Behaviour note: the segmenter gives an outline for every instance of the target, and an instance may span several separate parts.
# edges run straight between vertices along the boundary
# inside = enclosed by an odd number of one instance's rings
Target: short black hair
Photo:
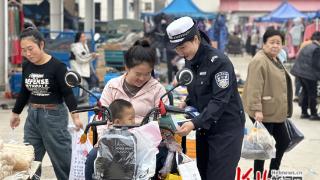
[[[317,31],[313,33],[311,37],[311,41],[312,40],[320,41],[320,31]]]
[[[156,57],[156,53],[155,49],[151,47],[149,41],[148,41],[144,39],[140,40],[137,40],[131,48],[126,52],[124,57],[125,61],[125,64],[129,69],[134,67],[143,63],[146,63],[153,69],[155,65]]]
[[[113,101],[109,106],[109,108],[111,112],[112,118],[112,122],[115,119],[121,119],[122,117],[122,115],[124,108],[133,108],[132,104],[130,102],[123,99],[117,99]]]
[[[263,43],[265,44],[267,42],[268,38],[272,37],[273,36],[280,36],[281,38],[282,44],[286,43],[285,42],[285,38],[283,33],[278,30],[273,29],[269,28],[270,29],[267,29],[263,36]]]
[[[19,39],[20,37],[20,41],[24,39],[28,38],[38,45],[40,48],[40,44],[41,42],[45,43],[45,40],[41,33],[37,30],[37,28],[33,26],[29,23],[27,23],[24,28],[25,28],[21,33]]]

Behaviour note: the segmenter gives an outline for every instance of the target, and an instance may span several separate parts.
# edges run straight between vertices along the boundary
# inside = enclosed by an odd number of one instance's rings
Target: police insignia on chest
[[[225,71],[221,72],[219,72],[215,75],[215,79],[217,84],[220,88],[227,88],[229,85],[229,73]]]

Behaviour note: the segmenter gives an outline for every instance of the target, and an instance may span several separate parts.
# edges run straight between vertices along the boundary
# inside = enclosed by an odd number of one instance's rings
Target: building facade
[[[105,21],[116,19],[120,19],[127,18],[132,19],[137,17],[141,13],[152,13],[157,12],[163,8],[167,5],[171,3],[172,0],[110,0],[94,0],[95,4],[95,8],[96,20]],[[220,0],[193,0],[194,3],[202,10],[206,12],[217,12],[219,9]],[[79,17],[84,19],[85,13],[85,0],[75,0],[78,5]],[[113,3],[113,16],[108,15],[108,11],[110,14],[110,7]],[[123,4],[126,3],[126,5]]]

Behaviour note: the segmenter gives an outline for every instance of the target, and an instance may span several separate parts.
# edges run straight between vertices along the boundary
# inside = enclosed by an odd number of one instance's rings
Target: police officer
[[[192,70],[194,74],[194,80],[187,88],[189,93],[184,105],[193,106],[199,110],[200,115],[188,122],[183,124],[177,133],[184,136],[188,134],[196,128],[196,138],[197,164],[202,180],[234,180],[237,166],[241,153],[242,142],[244,134],[244,127],[245,117],[240,97],[237,88],[236,78],[233,66],[228,57],[216,49],[212,48],[209,44],[210,40],[203,32],[197,30],[195,22],[189,17],[182,17],[172,22],[166,29],[170,44],[180,56],[186,58],[186,67]]]

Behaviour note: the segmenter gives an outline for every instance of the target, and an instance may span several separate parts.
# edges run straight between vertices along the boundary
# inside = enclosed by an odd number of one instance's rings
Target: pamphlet
[[[190,119],[186,119],[184,116],[184,114],[170,114],[161,117],[160,120],[159,124],[160,128],[167,129],[173,132],[177,131],[178,127],[179,127],[184,123],[188,121],[190,121]]]

